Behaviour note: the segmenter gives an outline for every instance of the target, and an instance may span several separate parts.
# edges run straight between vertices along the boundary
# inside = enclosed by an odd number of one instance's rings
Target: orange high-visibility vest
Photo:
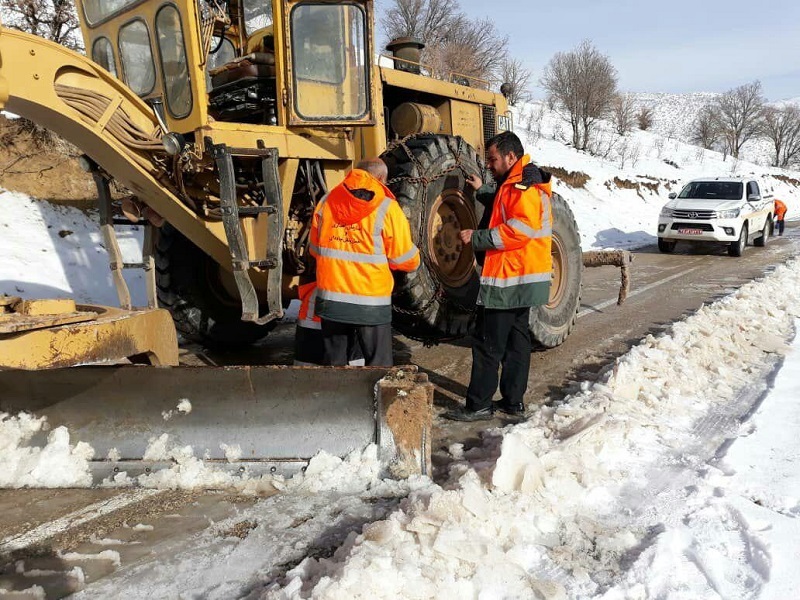
[[[774,201],[775,209],[775,213],[778,220],[783,220],[787,211],[787,207],[783,201],[776,199]]]
[[[317,286],[315,281],[310,283],[303,284],[298,287],[298,293],[300,302],[300,306],[298,314],[298,326],[310,329],[321,329],[321,319],[316,313],[316,308]]]
[[[518,308],[542,305],[548,302],[552,267],[551,246],[552,233],[551,190],[550,182],[529,186],[522,184],[522,168],[531,161],[526,154],[513,165],[505,179],[496,192],[488,229],[475,231],[471,240],[475,251],[487,250],[481,277],[479,303],[490,309]]]
[[[324,319],[345,323],[364,325],[376,325],[391,323],[391,296],[394,282],[391,270],[411,272],[420,265],[420,254],[412,240],[408,220],[389,189],[365,170],[354,169],[319,202],[314,214],[310,239],[310,250],[316,261],[317,286],[316,313]]]

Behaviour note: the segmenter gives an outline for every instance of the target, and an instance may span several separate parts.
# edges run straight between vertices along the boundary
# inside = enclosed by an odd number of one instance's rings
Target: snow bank
[[[22,413],[16,416],[0,413],[0,488],[43,487],[86,487],[92,484],[88,461],[92,459],[94,451],[88,444],[81,442],[71,446],[69,431],[64,427],[59,427],[50,432],[47,436],[45,445],[39,446],[33,442],[34,438],[46,430],[46,420]]]
[[[669,491],[673,468],[690,459],[704,428],[714,430],[708,415],[719,415],[745,388],[761,380],[770,355],[786,351],[785,339],[774,332],[789,331],[800,306],[800,262],[794,261],[674,326],[669,335],[649,336],[616,363],[602,382],[588,385],[556,406],[540,409],[529,422],[487,434],[484,446],[464,452],[464,460],[454,462],[449,482],[441,487],[432,485],[412,493],[388,519],[367,525],[360,535],[353,534],[331,559],[307,558],[263,594],[263,598],[479,598],[537,597],[560,598],[597,595],[621,573],[623,556],[643,544],[662,567],[658,577],[641,575],[617,597],[705,597],[701,595],[680,596],[681,590],[701,590],[702,567],[713,568],[710,559],[683,579],[680,574],[692,543],[677,526],[650,542],[644,522],[631,517],[632,513],[646,513],[654,499],[644,492]],[[741,591],[735,580],[719,589]],[[676,558],[671,566],[664,556]]]

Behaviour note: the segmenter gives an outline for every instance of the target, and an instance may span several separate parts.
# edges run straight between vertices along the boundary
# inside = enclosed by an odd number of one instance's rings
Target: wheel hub
[[[428,245],[431,262],[438,276],[444,284],[453,287],[460,287],[468,281],[474,272],[475,264],[474,254],[470,245],[464,245],[460,238],[460,232],[464,229],[474,229],[476,225],[474,212],[461,192],[455,189],[449,189],[442,192],[431,208],[428,220]]]
[[[552,308],[556,307],[562,300],[566,290],[566,277],[564,260],[566,255],[563,242],[559,236],[554,234],[552,237],[551,251],[552,261],[552,273],[549,300],[547,307]]]

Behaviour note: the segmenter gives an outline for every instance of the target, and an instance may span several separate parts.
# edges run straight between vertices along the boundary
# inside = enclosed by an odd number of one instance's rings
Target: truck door
[[[754,232],[759,231],[763,228],[768,216],[767,201],[762,197],[757,181],[750,181],[747,183],[746,202],[745,206],[748,212],[749,232]]]

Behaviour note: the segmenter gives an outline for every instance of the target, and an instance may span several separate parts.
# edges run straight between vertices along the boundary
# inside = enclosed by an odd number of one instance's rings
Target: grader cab
[[[295,294],[299,276],[312,267],[307,257],[310,220],[317,202],[363,157],[381,155],[390,169],[390,185],[409,220],[424,263],[416,273],[396,280],[394,327],[410,337],[435,342],[466,335],[472,325],[480,275],[471,247],[460,244],[458,231],[478,226],[484,213],[464,179],[473,172],[487,179],[482,160],[486,140],[512,125],[507,102],[481,82],[457,73],[432,78],[419,60],[420,43],[410,38],[391,42],[392,55],[376,59],[372,0],[77,0],[87,57],[26,33],[0,27],[0,106],[59,134],[85,152],[81,162],[97,184],[102,228],[122,309],[132,309],[122,269],[145,269],[150,310],[168,310],[181,337],[207,344],[234,346],[253,343],[269,332]],[[297,425],[306,412],[290,402],[316,408],[320,426],[302,449],[292,448],[290,434],[282,453],[253,441],[250,460],[307,459],[310,448],[327,448],[325,423],[347,421],[347,410],[319,410],[317,396],[301,400],[266,383],[247,392],[257,407],[242,408],[227,394],[202,401],[213,408],[193,439],[207,439],[208,419],[223,418],[229,443],[239,420],[279,426],[287,418]],[[562,343],[574,324],[579,301],[582,259],[577,230],[570,208],[556,193],[553,199],[554,274],[550,303],[531,314],[531,332],[546,347]],[[36,386],[37,408],[58,416],[67,425],[76,418],[65,405],[85,416],[92,414],[91,383],[81,383],[81,368],[70,370],[57,398],[44,399],[50,386],[36,384],[38,373],[0,372],[8,381],[0,410],[23,409]],[[173,402],[182,381],[198,395],[220,387],[198,385],[199,377],[174,366],[170,386],[137,387],[153,414]],[[115,226],[134,221],[145,227],[143,260],[126,264],[116,247]],[[126,444],[126,460],[140,460],[147,435],[161,424],[133,410],[126,413],[126,432],[137,432],[136,443]],[[406,444],[425,470],[429,414]],[[392,430],[379,409],[377,419],[358,418],[364,440]],[[32,368],[70,364],[70,348],[55,345],[59,360],[42,356]],[[282,419],[268,412],[265,396],[284,396]],[[274,385],[296,385],[294,375],[273,375]],[[378,401],[353,399],[364,417]],[[250,370],[225,375],[238,383],[256,377]],[[114,389],[113,380],[93,373],[85,377]],[[127,191],[123,198],[110,193],[112,179]],[[146,380],[140,366],[135,376],[119,375],[121,381]],[[134,327],[121,326],[119,335],[141,337]],[[125,400],[116,392],[113,409],[122,413]],[[109,347],[107,359],[127,358],[113,354],[125,344]],[[354,376],[371,389],[374,376]],[[109,447],[108,431],[97,441],[98,447]],[[0,337],[31,335],[19,328]],[[334,445],[340,455],[355,442]],[[89,329],[72,324],[75,336]],[[353,394],[337,385],[332,393]],[[80,430],[91,438],[95,426]],[[137,346],[137,357],[149,355]],[[85,362],[77,353],[72,363]]]

